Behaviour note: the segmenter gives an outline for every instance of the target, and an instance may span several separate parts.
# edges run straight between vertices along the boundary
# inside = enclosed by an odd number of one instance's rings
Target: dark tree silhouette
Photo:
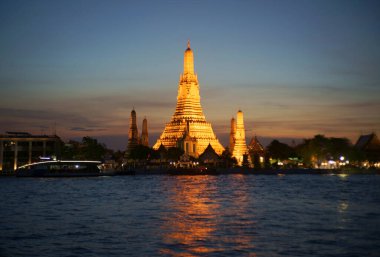
[[[293,148],[286,144],[282,143],[277,140],[273,140],[267,147],[267,151],[270,157],[274,159],[280,160],[284,160],[295,156],[295,153]]]
[[[249,165],[248,154],[244,154],[243,156],[242,167],[247,168],[249,168]]]
[[[350,142],[347,138],[327,138],[322,135],[317,135],[310,139],[304,139],[304,142],[300,144],[296,147],[296,151],[298,155],[302,158],[304,163],[309,166],[313,163],[320,165],[322,161],[331,159],[336,160],[341,156],[352,159],[361,158],[360,153],[356,152]]]
[[[254,168],[255,170],[259,170],[261,169],[260,156],[258,153],[254,153],[253,156],[253,162]]]
[[[134,160],[146,160],[150,159],[153,151],[151,148],[143,145],[138,145],[131,150],[128,158]]]
[[[172,147],[167,150],[167,159],[171,161],[175,161],[179,160],[180,156],[184,154],[184,151],[180,148],[176,147]]]
[[[226,148],[223,152],[221,156],[221,160],[223,161],[225,167],[228,168],[234,166],[232,165],[236,165],[237,162],[235,158],[233,158],[228,147],[226,147]]]
[[[105,145],[100,143],[98,143],[97,139],[92,138],[87,136],[88,137],[83,137],[82,141],[82,145],[81,145],[79,150],[81,158],[88,160],[101,160],[104,156],[105,155],[107,150]]]

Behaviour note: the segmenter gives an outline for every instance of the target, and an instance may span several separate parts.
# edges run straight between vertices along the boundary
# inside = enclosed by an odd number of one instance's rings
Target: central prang
[[[156,151],[162,144],[165,148],[178,147],[184,150],[186,154],[197,158],[210,144],[217,154],[221,155],[224,149],[215,135],[212,128],[211,123],[207,122],[200,103],[200,98],[198,78],[194,71],[194,59],[193,52],[190,47],[190,42],[188,41],[187,48],[184,53],[184,69],[180,77],[178,88],[178,92],[176,109],[170,122],[166,124],[164,131],[153,147]]]

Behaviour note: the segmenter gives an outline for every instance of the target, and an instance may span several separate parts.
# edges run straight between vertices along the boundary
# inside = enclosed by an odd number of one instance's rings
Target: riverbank
[[[243,168],[238,167],[234,168],[217,168],[217,172],[213,175],[226,175],[230,174],[251,175],[303,175],[307,174],[312,175],[338,175],[342,174],[353,175],[380,175],[380,169],[364,169],[356,168],[334,169],[264,169],[256,170],[252,168]],[[168,175],[168,170],[164,168],[158,169],[154,169],[136,168],[132,172],[108,171],[102,174],[104,176],[122,176],[129,175],[127,176],[136,175]],[[16,175],[12,170],[7,172],[1,172],[0,177],[12,177]]]
[[[256,170],[252,168],[240,168],[217,168],[217,175],[231,174],[252,175],[295,175],[299,174],[322,175],[334,174],[337,175],[341,174],[354,175],[380,175],[380,169],[362,169],[358,168],[342,169],[264,169]],[[168,169],[135,169],[135,175],[168,175]]]

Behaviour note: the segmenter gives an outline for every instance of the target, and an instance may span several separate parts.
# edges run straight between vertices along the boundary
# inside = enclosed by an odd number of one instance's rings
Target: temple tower
[[[248,146],[249,155],[253,164],[254,168],[260,168],[264,162],[265,154],[265,150],[261,143],[259,141],[256,135],[254,135],[251,140]]]
[[[161,144],[167,148],[178,146],[178,141],[184,138],[185,132],[188,139],[192,137],[192,141],[196,140],[195,151],[190,152],[191,156],[198,157],[207,147],[210,144],[217,154],[221,155],[224,149],[214,134],[211,124],[206,121],[200,102],[199,85],[197,75],[194,71],[194,59],[193,52],[190,47],[190,43],[188,40],[187,48],[184,53],[184,63],[183,72],[180,76],[178,88],[177,103],[175,111],[170,122],[166,124],[164,131],[153,147],[154,149],[158,149],[161,145]]]
[[[230,139],[230,145],[229,143],[230,147],[229,150],[232,155],[234,149],[235,143],[236,126],[236,122],[234,118],[232,118],[231,121],[231,125],[230,136],[229,141]]]
[[[243,156],[244,154],[248,154],[248,149],[246,144],[245,133],[244,122],[243,113],[240,109],[237,113],[236,124],[236,129],[234,138],[235,140],[233,149],[232,154],[232,156],[236,158],[238,165],[241,165],[243,161]]]
[[[142,127],[141,144],[142,145],[147,146],[148,148],[149,144],[148,131],[147,124],[147,120],[145,117],[143,120]]]
[[[138,134],[137,121],[136,112],[134,109],[131,112],[129,124],[130,122],[130,124],[128,136],[128,142],[126,154],[128,157],[131,152],[139,143],[139,138]]]

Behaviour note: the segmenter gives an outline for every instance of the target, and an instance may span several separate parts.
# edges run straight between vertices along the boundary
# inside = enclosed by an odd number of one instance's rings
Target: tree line
[[[327,160],[338,160],[342,157],[354,164],[368,159],[365,153],[359,149],[355,148],[350,141],[346,138],[325,137],[324,135],[317,135],[312,138],[305,139],[299,145],[290,146],[277,140],[273,140],[265,149],[262,153],[249,152],[249,155],[244,156],[243,165],[247,167],[251,164],[257,168],[264,168],[277,167],[280,162],[284,165],[290,167],[302,162],[304,167],[313,167]],[[85,160],[103,160],[107,158],[113,159],[117,162],[122,162],[126,159],[142,162],[148,162],[152,160],[177,161],[184,152],[182,149],[174,147],[167,149],[163,147],[157,150],[147,146],[139,145],[130,151],[129,157],[122,151],[115,151],[108,149],[105,144],[100,143],[95,139],[87,136],[83,138],[81,142],[75,141],[71,141],[63,146],[62,159]],[[220,157],[220,161],[226,167],[231,167],[236,165],[236,160],[232,157],[228,148],[227,148]]]

